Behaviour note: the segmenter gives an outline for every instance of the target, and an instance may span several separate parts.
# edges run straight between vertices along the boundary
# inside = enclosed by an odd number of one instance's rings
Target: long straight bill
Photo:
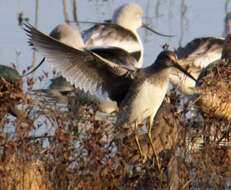
[[[151,28],[147,25],[143,23],[142,26],[143,27],[148,30],[160,36],[167,37],[175,37],[175,35],[167,35],[160,33],[155,30]]]
[[[157,31],[151,28],[147,25],[143,23],[142,22],[142,27],[160,36],[165,37],[175,37],[175,35],[168,35],[160,33]],[[84,21],[79,21],[80,23],[93,24],[114,24],[110,21],[112,20],[106,20],[103,22],[98,22]]]
[[[186,75],[188,76],[196,82],[198,81],[189,73],[182,67],[178,64],[179,63],[174,62],[174,67],[181,71],[182,72]]]

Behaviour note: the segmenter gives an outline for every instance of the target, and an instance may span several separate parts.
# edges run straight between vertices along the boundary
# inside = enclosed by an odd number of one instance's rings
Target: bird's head
[[[179,61],[175,53],[171,51],[165,50],[167,51],[162,51],[157,58],[157,59],[155,63],[156,65],[157,63],[159,67],[164,68],[174,67],[181,71],[182,72],[186,75],[193,79],[195,81],[197,81],[194,77],[183,68],[179,63]]]
[[[143,12],[141,8],[138,4],[134,3],[128,3],[121,6],[115,11],[112,19],[112,23],[117,24],[123,27],[131,30],[135,30],[138,28],[142,26],[142,20]]]

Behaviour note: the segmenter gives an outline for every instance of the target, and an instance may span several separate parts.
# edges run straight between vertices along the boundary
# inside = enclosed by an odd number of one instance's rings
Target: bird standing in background
[[[190,42],[184,47],[179,47],[175,52],[180,60],[180,64],[193,76],[197,79],[203,69],[207,67],[210,63],[215,61],[219,59],[221,59],[222,53],[222,48],[224,43],[224,39],[222,38],[208,37],[201,37],[203,38],[198,38],[193,40]],[[176,69],[173,69],[170,78],[171,83],[178,87],[183,93],[190,96],[194,94],[195,93],[195,89],[196,83],[191,79],[182,73],[177,71]],[[229,34],[231,33],[231,13],[228,13],[225,18],[224,21],[224,29],[223,36],[225,37]]]
[[[201,73],[198,78],[197,86],[196,90],[197,94],[194,98],[195,98],[195,104],[204,112],[216,117],[225,119],[231,122],[231,92],[230,94],[231,85],[230,81],[231,75],[231,34],[226,37],[223,47],[222,54],[222,58],[209,64]]]
[[[211,37],[207,37],[205,38],[199,38],[195,39],[182,48],[182,47],[178,48],[175,52],[178,56],[180,65],[184,67],[189,73],[197,79],[203,68],[204,68],[210,63],[216,60],[221,58],[222,46],[224,42],[224,39]],[[181,72],[175,69],[172,69],[170,76],[170,82],[176,86],[185,94],[190,96],[194,94],[196,84],[195,81],[190,78]]]
[[[174,37],[171,35],[167,35],[161,34],[150,28],[146,25],[142,23],[143,12],[141,7],[135,3],[128,3],[121,6],[117,9],[114,12],[111,23],[97,24],[83,32],[83,37],[85,44],[85,48],[90,48],[96,46],[111,46],[120,48],[125,50],[136,58],[137,62],[136,67],[138,68],[142,67],[143,59],[143,45],[141,40],[137,32],[137,28],[143,27],[161,36],[168,37]]]
[[[52,83],[48,86],[48,89],[43,89],[33,90],[36,92],[40,92],[44,93],[49,97],[54,99],[60,103],[71,103],[72,99],[75,95],[74,91],[74,87],[64,78],[62,76],[58,76],[58,77],[53,78],[49,81]],[[53,29],[49,35],[54,38],[72,47],[81,49],[84,47],[84,43],[81,36],[80,32],[74,29],[70,26],[66,24],[62,24],[58,25]]]
[[[81,35],[78,31],[74,29],[70,26],[66,24],[60,24],[53,29],[49,35],[54,38],[72,47],[77,48],[84,48],[84,43]]]

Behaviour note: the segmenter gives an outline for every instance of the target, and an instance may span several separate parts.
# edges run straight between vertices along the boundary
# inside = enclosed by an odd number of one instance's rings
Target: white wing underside
[[[33,27],[29,25],[25,25],[25,30],[31,41],[34,47],[52,64],[54,68],[72,84],[77,88],[81,89],[86,93],[88,93],[96,99],[101,100],[110,99],[108,91],[104,89],[104,83],[106,83],[105,79],[102,75],[106,76],[109,80],[113,72],[119,75],[127,72],[127,68],[122,67],[115,64],[91,52],[84,50],[75,49],[56,40],[39,31]],[[99,67],[103,67],[109,71],[101,71]]]

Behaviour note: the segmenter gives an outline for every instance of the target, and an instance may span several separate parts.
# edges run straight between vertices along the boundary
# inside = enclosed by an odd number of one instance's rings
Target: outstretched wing
[[[129,76],[135,76],[132,74],[136,71],[129,70],[129,68],[123,67],[103,58],[95,53],[88,50],[79,50],[64,44],[56,40],[49,36],[44,34],[32,26],[25,23],[25,27],[24,29],[29,37],[29,41],[50,63],[70,82],[85,92],[89,93],[99,99],[109,99],[116,100],[118,96],[122,96],[125,92],[124,88],[127,90],[132,80]]]

